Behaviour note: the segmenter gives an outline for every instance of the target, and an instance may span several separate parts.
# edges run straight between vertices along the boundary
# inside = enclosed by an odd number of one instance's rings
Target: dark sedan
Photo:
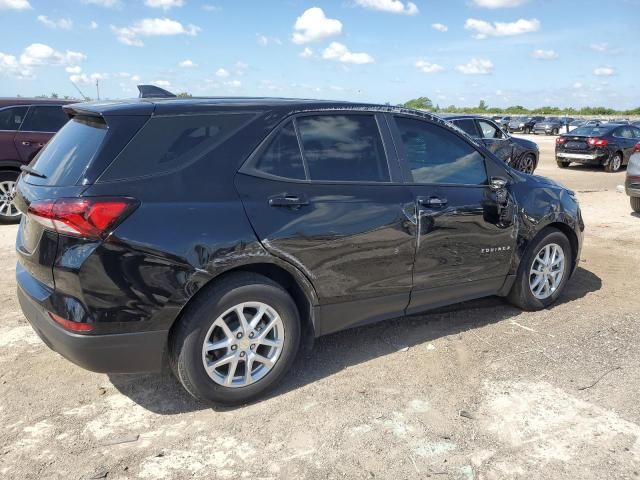
[[[563,134],[556,139],[556,158],[559,168],[567,168],[571,162],[603,166],[607,172],[618,172],[622,166],[627,165],[636,145],[640,139],[640,128],[634,126],[609,123],[594,127],[580,127],[567,134]]]
[[[500,128],[496,123],[484,117],[467,115],[446,116],[446,119],[474,138],[479,140],[492,152],[510,166],[525,173],[533,173],[538,164],[539,154],[539,149],[536,143],[528,140],[511,136]]]

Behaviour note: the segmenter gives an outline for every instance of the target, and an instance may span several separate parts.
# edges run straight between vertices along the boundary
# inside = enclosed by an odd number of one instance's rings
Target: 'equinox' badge
[[[509,246],[501,246],[499,247],[498,247],[481,248],[481,254],[485,254],[498,252],[507,251],[511,249],[511,247]]]

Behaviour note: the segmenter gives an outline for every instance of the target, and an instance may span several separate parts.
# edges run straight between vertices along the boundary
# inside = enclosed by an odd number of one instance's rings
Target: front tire
[[[19,178],[19,173],[12,171],[2,171],[0,174],[0,223],[5,224],[12,224],[19,223],[21,215],[13,201],[17,179]]]
[[[630,197],[630,201],[631,207],[636,213],[640,213],[640,197]]]
[[[558,160],[557,162],[557,166],[564,169],[569,167],[570,163],[569,161],[560,161]]]
[[[571,246],[566,236],[561,232],[555,229],[550,228],[543,231],[530,245],[521,261],[515,281],[507,297],[508,301],[514,305],[526,311],[535,311],[543,309],[554,303],[562,293],[571,272],[572,260],[572,253]]]
[[[296,305],[291,297],[280,285],[261,275],[240,272],[231,274],[212,286],[210,292],[204,292],[189,305],[172,335],[169,348],[171,366],[177,378],[191,395],[204,403],[228,405],[246,403],[262,395],[279,381],[291,367],[299,348],[300,340],[300,319]]]
[[[536,158],[534,154],[530,153],[524,156],[520,161],[519,170],[525,173],[529,174],[533,174],[536,166]]]
[[[610,173],[614,173],[619,171],[622,165],[622,158],[620,154],[616,153],[609,161],[605,167],[605,171]]]

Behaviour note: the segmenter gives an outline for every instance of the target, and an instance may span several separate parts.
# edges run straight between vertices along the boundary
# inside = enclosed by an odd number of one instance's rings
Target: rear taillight
[[[609,142],[605,139],[597,138],[589,138],[588,140],[588,144],[592,146],[600,147],[601,146],[607,146]]]
[[[101,238],[134,210],[138,203],[135,199],[127,198],[111,198],[90,197],[86,198],[66,198],[32,202],[28,209],[29,217],[48,229],[59,233],[88,238]]]
[[[562,137],[556,137],[556,145],[561,145],[565,143],[566,142],[566,138]]]
[[[80,332],[87,332],[93,330],[93,324],[75,322],[65,319],[62,317],[51,312],[48,312],[51,319],[58,324],[64,328],[68,330]]]

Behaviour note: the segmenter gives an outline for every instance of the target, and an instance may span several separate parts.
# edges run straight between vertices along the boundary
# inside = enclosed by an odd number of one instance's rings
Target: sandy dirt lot
[[[535,137],[544,152],[538,173],[558,179],[578,192],[587,227],[580,267],[558,305],[539,313],[523,313],[495,297],[336,334],[318,340],[312,354],[300,359],[284,384],[264,400],[238,409],[208,409],[190,399],[170,376],[109,376],[82,371],[45,347],[32,331],[20,311],[14,294],[14,225],[0,228],[0,477],[10,479],[182,478],[445,479],[640,479],[640,295],[640,217],[632,215],[627,196],[615,190],[625,176],[582,167],[559,170],[554,163],[552,137]]]

